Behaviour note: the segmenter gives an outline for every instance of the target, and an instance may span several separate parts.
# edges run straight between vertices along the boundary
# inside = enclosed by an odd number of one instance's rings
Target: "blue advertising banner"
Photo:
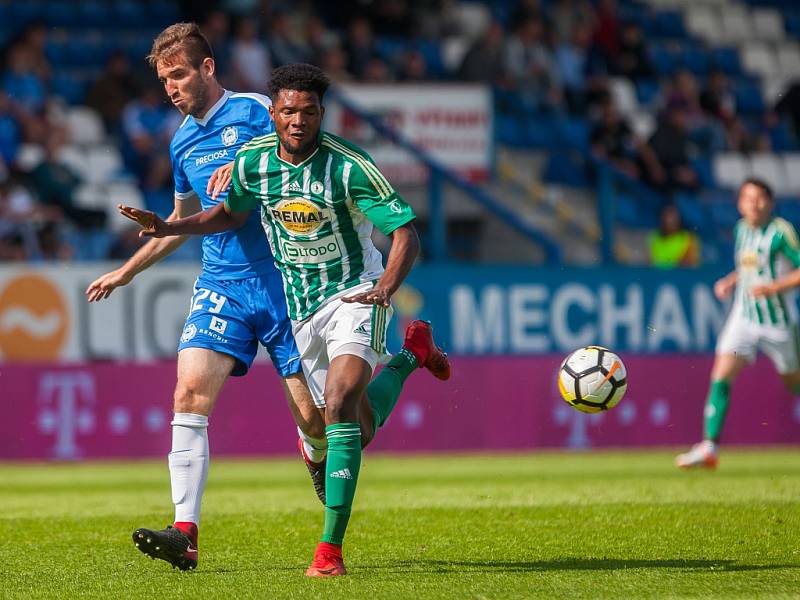
[[[462,355],[563,353],[584,345],[597,344],[630,353],[712,352],[729,306],[717,300],[713,293],[714,282],[726,273],[718,269],[668,270],[599,267],[595,268],[552,268],[455,266],[441,267],[420,266],[414,269],[403,289],[394,297],[398,321],[394,333],[399,334],[408,319],[423,318],[433,321],[437,337],[450,353]]]

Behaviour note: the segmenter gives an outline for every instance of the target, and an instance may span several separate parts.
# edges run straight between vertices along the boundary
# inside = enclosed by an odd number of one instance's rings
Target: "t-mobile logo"
[[[52,450],[53,456],[60,459],[74,459],[80,457],[80,450],[76,442],[77,435],[90,433],[94,429],[95,417],[91,407],[95,402],[95,379],[87,372],[77,372],[49,372],[42,375],[39,381],[37,398],[41,407],[38,417],[39,430],[46,434],[55,434],[55,445]]]

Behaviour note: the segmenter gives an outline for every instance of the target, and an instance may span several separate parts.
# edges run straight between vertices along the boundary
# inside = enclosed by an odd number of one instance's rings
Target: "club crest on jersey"
[[[318,181],[314,181],[313,183],[312,181],[310,188],[312,193],[316,194],[320,194],[323,192],[324,188],[322,183]]]
[[[294,197],[285,199],[269,209],[272,218],[279,223],[288,232],[292,234],[309,235],[316,233],[320,228],[330,220],[327,209],[321,209],[312,202],[306,199]]]
[[[230,146],[236,143],[238,139],[238,131],[236,127],[230,126],[224,128],[221,134],[221,140],[224,146]]]
[[[758,257],[757,253],[751,250],[746,250],[741,253],[739,260],[740,266],[747,269],[756,269],[758,266]]]

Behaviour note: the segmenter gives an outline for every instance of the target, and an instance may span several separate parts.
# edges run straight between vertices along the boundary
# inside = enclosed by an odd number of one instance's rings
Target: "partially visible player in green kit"
[[[800,394],[800,339],[798,335],[798,318],[795,293],[790,289],[800,283],[800,241],[794,227],[784,219],[773,216],[774,200],[771,188],[762,180],[750,177],[739,189],[738,208],[742,218],[735,227],[735,270],[715,283],[714,291],[719,300],[727,299],[735,289],[733,306],[718,340],[709,393],[704,412],[704,440],[676,458],[676,465],[681,468],[716,468],[719,460],[718,444],[729,406],[731,386],[742,368],[754,361],[759,350],[763,351],[771,360],[787,388],[795,394]]]
[[[237,153],[232,176],[232,188],[225,203],[184,219],[164,223],[153,213],[121,206],[122,213],[144,226],[140,235],[158,237],[187,234],[206,234],[232,229],[244,223],[252,209],[259,209],[271,248],[282,274],[290,317],[303,368],[316,405],[324,410],[328,446],[325,473],[326,502],[323,534],[306,576],[345,575],[341,546],[350,515],[361,463],[362,436],[367,442],[393,410],[406,378],[418,367],[425,367],[441,380],[450,377],[450,366],[445,354],[434,344],[429,323],[415,320],[408,328],[402,350],[391,358],[386,352],[385,338],[392,311],[390,300],[408,274],[419,252],[419,241],[413,222],[416,216],[364,151],[344,140],[321,130],[323,97],[330,81],[319,68],[305,64],[290,64],[274,70],[270,83],[271,109],[277,132],[251,140]],[[385,269],[370,236],[374,223],[392,242]],[[376,365],[389,360],[384,369],[370,382]]]

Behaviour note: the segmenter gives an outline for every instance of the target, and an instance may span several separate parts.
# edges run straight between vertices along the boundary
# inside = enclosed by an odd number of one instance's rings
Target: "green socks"
[[[361,464],[361,435],[359,423],[339,423],[326,426],[326,436],[328,440],[328,450],[326,468],[326,500],[324,527],[321,541],[341,545],[349,519]]]
[[[730,383],[722,380],[711,381],[709,393],[706,404],[704,414],[704,425],[705,435],[704,439],[718,443],[729,405],[730,391]]]
[[[395,406],[402,390],[403,385],[408,376],[417,368],[417,360],[411,352],[405,349],[401,349],[378,374],[370,382],[367,389],[367,394],[370,406],[373,410],[376,429],[385,423]]]

